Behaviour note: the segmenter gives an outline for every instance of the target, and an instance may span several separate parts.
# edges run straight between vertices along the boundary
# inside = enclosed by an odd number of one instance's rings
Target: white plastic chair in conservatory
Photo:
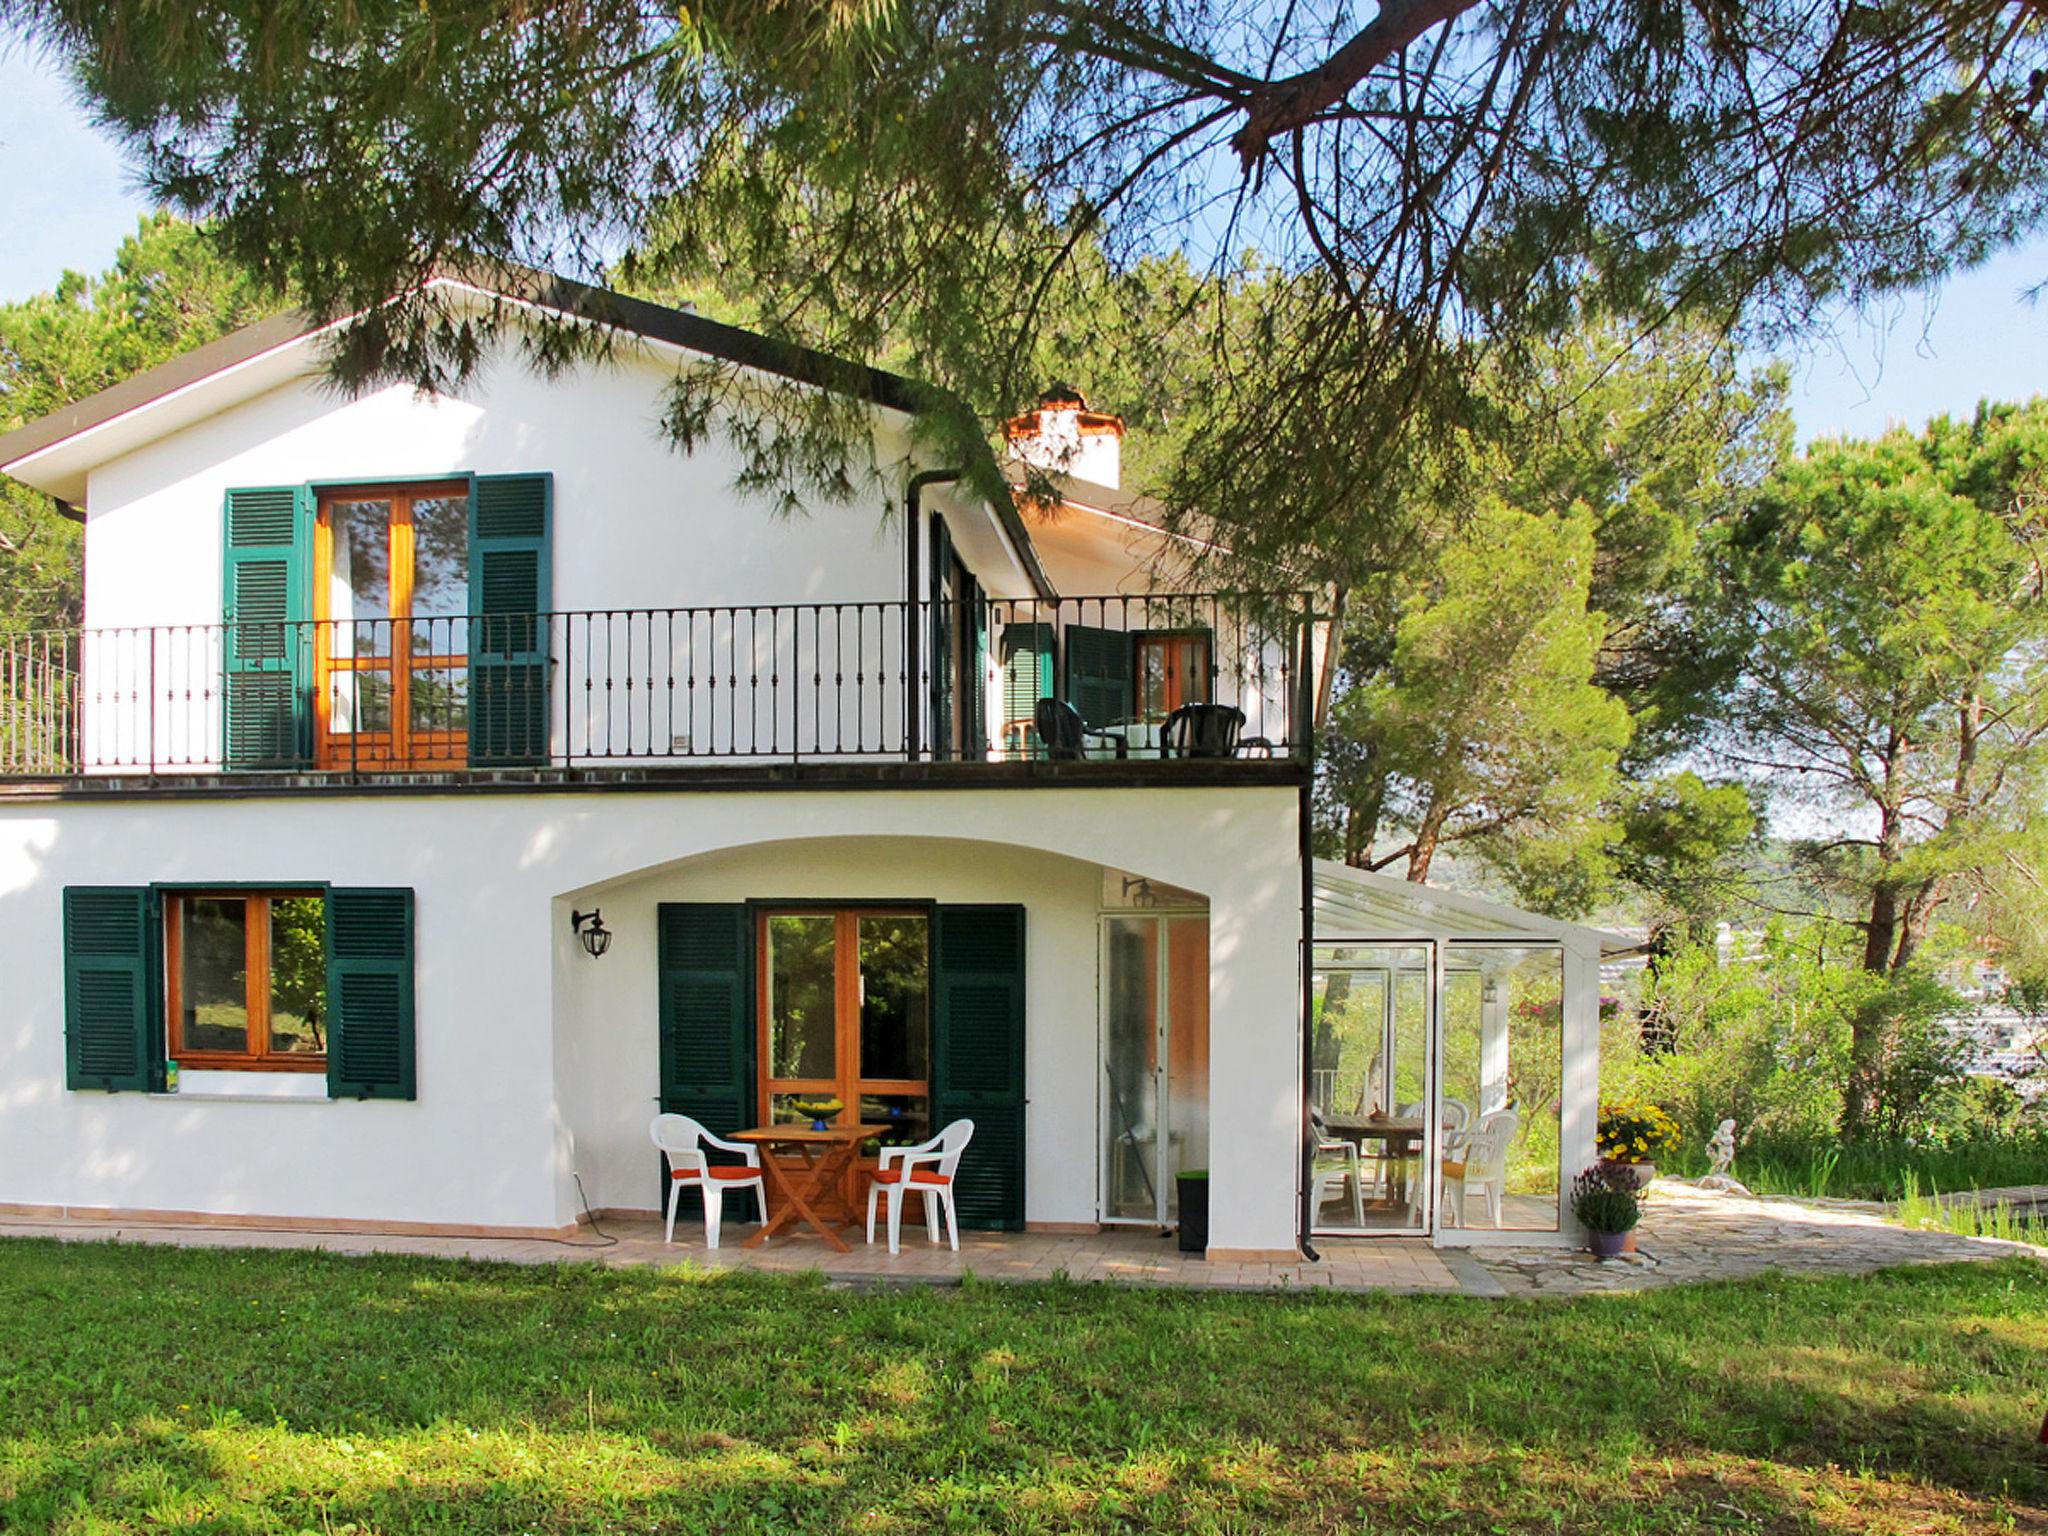
[[[753,1191],[765,1215],[765,1187],[757,1148],[719,1138],[689,1116],[673,1113],[655,1115],[650,1127],[651,1138],[669,1160],[670,1188],[666,1211],[665,1244],[671,1243],[680,1197],[686,1188],[698,1188],[702,1193],[707,1248],[715,1250],[719,1245],[724,1197],[727,1193]],[[742,1156],[742,1166],[711,1164],[704,1150],[707,1146]]]
[[[916,1145],[881,1148],[879,1166],[870,1184],[867,1214],[867,1241],[874,1242],[878,1200],[888,1196],[887,1233],[890,1254],[900,1253],[900,1230],[903,1202],[907,1191],[914,1190],[923,1196],[927,1230],[931,1241],[938,1242],[938,1217],[943,1206],[952,1250],[958,1252],[959,1240],[954,1190],[959,1163],[974,1133],[973,1121],[963,1118],[950,1123],[933,1139]]]
[[[1468,1106],[1459,1100],[1446,1098],[1443,1103],[1441,1121],[1444,1148],[1447,1153],[1453,1153],[1462,1145],[1466,1129],[1470,1122],[1471,1116]]]
[[[1331,1200],[1342,1198],[1348,1183],[1354,1225],[1364,1226],[1364,1188],[1365,1176],[1357,1146],[1351,1142],[1319,1133],[1316,1144],[1311,1196],[1312,1208],[1318,1221],[1323,1206]]]
[[[1476,1191],[1482,1201],[1489,1225],[1497,1228],[1501,1225],[1507,1154],[1519,1127],[1519,1116],[1512,1110],[1499,1110],[1482,1117],[1477,1127],[1465,1135],[1458,1159],[1463,1164],[1461,1177],[1452,1179],[1447,1168],[1445,1186],[1456,1225],[1467,1225],[1467,1198]]]

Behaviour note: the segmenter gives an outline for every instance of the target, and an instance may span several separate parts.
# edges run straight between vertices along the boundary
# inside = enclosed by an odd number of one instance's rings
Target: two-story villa
[[[210,1219],[562,1234],[589,1210],[655,1210],[666,1185],[646,1128],[663,1106],[726,1133],[827,1101],[907,1142],[963,1114],[978,1128],[958,1185],[963,1221],[1059,1231],[1174,1220],[1176,1173],[1209,1170],[1211,1257],[1292,1257],[1310,1230],[1564,1237],[1560,1180],[1590,1159],[1599,936],[1308,859],[1309,744],[1328,668],[1326,616],[1314,593],[1178,593],[1172,536],[1115,484],[1116,422],[1057,398],[1012,428],[1027,455],[1064,436],[1085,471],[1057,516],[978,500],[910,449],[914,390],[885,374],[859,376],[896,506],[821,504],[781,517],[732,489],[739,463],[716,442],[680,455],[657,428],[678,365],[709,356],[777,389],[849,377],[837,364],[695,316],[547,279],[502,295],[446,277],[451,302],[511,300],[599,318],[620,336],[617,358],[546,378],[505,357],[456,394],[334,393],[322,379],[323,331],[294,316],[262,322],[0,439],[0,467],[85,522],[85,624],[76,632],[0,639],[0,1206],[16,1211],[197,1213]],[[1498,1171],[1456,1154],[1483,1121],[1503,1148]]]

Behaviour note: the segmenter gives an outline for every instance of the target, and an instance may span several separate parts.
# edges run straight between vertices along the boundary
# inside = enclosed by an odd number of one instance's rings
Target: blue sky
[[[1947,284],[1943,291],[1896,301],[1877,315],[1838,317],[1827,336],[1815,336],[1793,362],[1793,409],[1802,441],[1824,433],[1874,434],[1896,419],[1915,424],[1938,412],[1968,413],[1980,398],[2021,398],[2048,391],[2048,301],[2028,303],[2024,291],[2048,280],[2048,237],[2043,237]],[[66,268],[99,270],[146,206],[115,149],[97,135],[65,86],[17,46],[0,39],[0,203],[11,215],[0,245],[0,302],[49,289]]]

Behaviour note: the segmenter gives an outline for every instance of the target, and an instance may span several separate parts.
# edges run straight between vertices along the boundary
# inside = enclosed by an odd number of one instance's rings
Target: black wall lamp
[[[594,958],[603,956],[610,946],[613,935],[604,925],[601,918],[601,909],[594,909],[587,913],[571,910],[572,931],[576,933],[586,951]]]

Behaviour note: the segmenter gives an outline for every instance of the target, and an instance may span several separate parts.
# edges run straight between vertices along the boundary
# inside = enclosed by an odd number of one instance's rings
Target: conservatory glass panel
[[[1313,1231],[1336,1235],[1419,1229],[1422,1218],[1421,1156],[1427,1133],[1432,960],[1428,946],[1419,944],[1322,947],[1315,954],[1310,1102],[1319,1128],[1319,1145],[1312,1171]]]
[[[1559,1224],[1564,969],[1562,949],[1553,945],[1448,944],[1444,993],[1442,1217],[1446,1225],[1554,1232]]]

